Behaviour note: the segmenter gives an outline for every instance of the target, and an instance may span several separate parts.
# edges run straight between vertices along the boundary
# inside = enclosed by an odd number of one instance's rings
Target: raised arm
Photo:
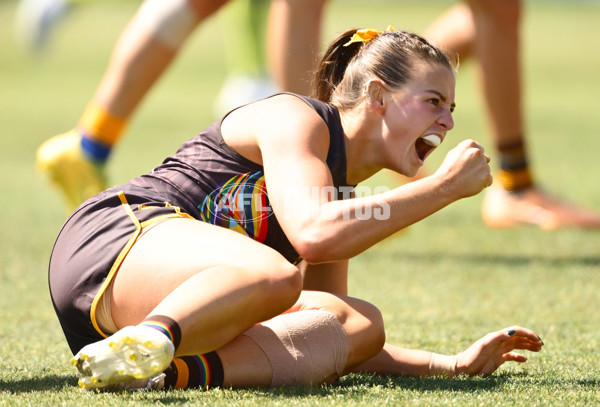
[[[432,214],[458,199],[478,193],[491,183],[488,159],[480,145],[473,141],[461,142],[447,157],[445,162],[436,173],[431,176],[380,194],[343,200],[334,200],[334,194],[329,194],[333,185],[326,159],[329,146],[329,133],[326,125],[318,115],[301,100],[292,96],[278,97],[277,103],[271,100],[270,120],[257,120],[257,135],[270,201],[279,222],[290,241],[302,257],[310,263],[321,263],[349,259],[396,232]]]

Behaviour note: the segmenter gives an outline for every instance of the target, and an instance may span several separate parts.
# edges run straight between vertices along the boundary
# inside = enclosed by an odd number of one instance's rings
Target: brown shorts
[[[126,192],[116,188],[108,190],[88,200],[71,215],[62,228],[53,248],[49,268],[49,283],[52,300],[60,323],[70,347],[74,354],[86,345],[100,340],[107,336],[100,327],[96,318],[96,311],[104,292],[111,282],[126,255],[145,228],[169,218],[192,218],[188,214],[181,212],[179,208],[158,200],[147,191],[141,188],[127,186]]]

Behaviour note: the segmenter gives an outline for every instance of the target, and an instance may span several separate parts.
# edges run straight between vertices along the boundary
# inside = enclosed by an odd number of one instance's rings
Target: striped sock
[[[87,157],[94,162],[102,164],[107,160],[113,146],[119,140],[128,120],[112,114],[107,108],[92,100],[87,106],[80,119],[77,128],[78,132],[82,135],[81,147]]]
[[[165,388],[183,389],[196,388],[207,389],[222,386],[224,376],[223,367],[220,359],[216,352],[211,352],[206,354],[193,356],[186,356],[178,358],[174,358],[170,366],[163,372],[166,374],[165,383]]]
[[[81,147],[85,155],[90,161],[102,164],[106,162],[109,156],[111,151],[111,147],[95,139],[95,138],[84,133],[82,133],[81,143]]]
[[[530,170],[525,146],[522,139],[517,142],[509,145],[498,146],[500,158],[500,170],[497,177],[504,189],[508,191],[516,191],[533,186],[533,178]]]
[[[161,332],[165,335],[170,339],[174,346],[176,351],[181,341],[181,331],[179,326],[176,321],[166,316],[162,315],[154,315],[147,318],[139,324],[142,326],[150,327],[157,330]]]

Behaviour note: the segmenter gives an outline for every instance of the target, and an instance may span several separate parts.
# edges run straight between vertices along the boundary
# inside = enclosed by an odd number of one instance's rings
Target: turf
[[[120,31],[137,6],[138,2],[97,1],[79,6],[59,29],[46,53],[33,58],[16,45],[11,31],[15,0],[0,1],[0,164],[2,197],[0,210],[0,405],[77,405],[98,406],[131,405],[278,405],[287,406],[338,405],[528,405],[591,405],[600,403],[599,378],[600,315],[597,290],[600,285],[600,232],[567,230],[550,233],[527,227],[516,230],[490,230],[483,227],[478,213],[482,196],[461,201],[369,250],[351,262],[351,293],[376,303],[384,314],[389,340],[406,347],[456,353],[487,332],[515,324],[535,329],[547,346],[523,365],[505,365],[492,377],[445,379],[351,375],[332,386],[309,389],[174,391],[139,394],[97,394],[78,390],[76,374],[68,363],[70,355],[53,311],[47,288],[47,264],[53,241],[66,215],[62,201],[34,172],[34,151],[45,138],[71,128],[96,87]],[[600,210],[597,101],[600,54],[597,49],[599,2],[543,2],[527,2],[523,29],[527,128],[536,174],[548,190]],[[132,121],[125,138],[111,160],[109,174],[114,185],[147,171],[214,119],[212,103],[226,72],[222,50],[230,30],[216,17],[198,31],[172,69],[153,90]],[[388,24],[421,32],[431,18],[454,2],[443,1],[361,2],[336,1],[328,8],[325,39],[350,26],[385,28]],[[464,138],[475,138],[490,147],[482,99],[477,86],[476,65],[462,64],[457,93],[456,127],[442,149],[430,158],[429,169],[441,161],[444,151]],[[367,184],[394,184],[384,173]]]

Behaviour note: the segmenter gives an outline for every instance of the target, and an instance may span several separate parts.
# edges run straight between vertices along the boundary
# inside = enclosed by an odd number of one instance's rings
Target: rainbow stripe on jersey
[[[205,222],[224,227],[246,235],[260,242],[265,242],[268,228],[268,218],[273,213],[268,200],[263,171],[252,173],[246,173],[233,177],[206,197],[200,208],[201,214],[201,219]]]

